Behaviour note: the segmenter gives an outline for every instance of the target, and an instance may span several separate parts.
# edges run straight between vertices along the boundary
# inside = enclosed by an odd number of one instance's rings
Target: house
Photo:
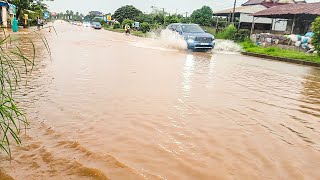
[[[287,20],[279,18],[274,18],[276,19],[266,17],[262,17],[254,19],[251,15],[260,11],[262,11],[275,6],[278,6],[290,4],[305,3],[305,1],[304,0],[300,1],[290,0],[249,0],[243,4],[239,7],[236,7],[234,17],[238,19],[239,22],[236,24],[238,28],[245,29],[251,29],[252,25],[254,25],[254,29],[262,31],[269,30],[275,31],[278,32],[283,32],[287,31]],[[219,11],[214,12],[214,16],[222,17],[226,17],[228,20],[228,22],[231,22],[232,12],[233,14],[233,8],[229,8],[231,9],[227,9]]]
[[[289,33],[301,34],[305,34],[306,32],[310,31],[311,24],[314,20],[316,18],[320,16],[320,3],[318,2],[316,3],[300,3],[288,4],[280,6],[276,6],[257,12],[250,15],[254,18],[271,18],[273,19],[278,18],[285,19],[288,23],[287,30],[285,30]]]

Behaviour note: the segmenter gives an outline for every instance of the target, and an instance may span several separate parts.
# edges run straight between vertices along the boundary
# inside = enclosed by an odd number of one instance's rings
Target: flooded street
[[[22,147],[13,147],[13,161],[9,161],[7,156],[0,156],[0,179],[65,179],[221,179],[320,179],[320,81],[320,70],[315,68],[274,61],[266,60],[218,51],[210,53],[189,51],[169,48],[158,42],[122,34],[65,24],[55,23],[58,36],[53,33],[44,32],[50,45],[52,55],[50,59],[44,49],[37,53],[37,66],[30,78],[27,89],[19,94],[21,105],[25,107],[30,126],[23,137]]]

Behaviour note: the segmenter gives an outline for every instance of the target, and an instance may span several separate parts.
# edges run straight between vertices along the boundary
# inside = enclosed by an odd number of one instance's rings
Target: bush
[[[312,24],[312,29],[314,33],[314,35],[312,39],[312,45],[315,46],[316,52],[317,50],[319,57],[320,55],[320,17],[318,17]]]
[[[239,31],[235,33],[234,40],[237,42],[244,42],[245,40],[250,38],[250,31],[245,29],[243,29],[239,30]]]
[[[156,23],[155,24],[151,24],[150,27],[150,29],[160,29],[164,27],[160,24]]]
[[[142,24],[141,22],[140,29],[141,31],[145,33],[150,31],[150,24],[145,22],[143,22]]]
[[[115,24],[114,22],[113,29],[120,29],[121,27],[120,23],[119,22],[116,22]]]
[[[101,20],[99,21],[102,26],[103,26],[107,23],[103,20]]]
[[[134,22],[133,21],[129,19],[125,19],[122,23],[122,28],[125,28],[126,25],[130,25],[130,28],[133,28],[133,24]]]
[[[237,31],[237,30],[233,24],[232,24],[227,27],[227,28],[220,32],[216,33],[216,38],[221,39],[226,39],[235,40],[235,35]]]

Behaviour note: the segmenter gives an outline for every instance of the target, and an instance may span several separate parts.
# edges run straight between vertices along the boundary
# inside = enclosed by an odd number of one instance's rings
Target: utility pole
[[[234,4],[232,16],[232,21],[231,19],[232,24],[234,24],[235,12],[237,0],[234,0]]]
[[[186,19],[188,16],[188,12],[184,12],[186,13]]]

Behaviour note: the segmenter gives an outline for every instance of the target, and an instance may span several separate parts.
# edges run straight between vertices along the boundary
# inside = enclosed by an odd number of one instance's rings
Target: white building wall
[[[272,27],[273,29],[271,30],[280,31],[286,31],[287,27],[287,22],[286,20],[276,19],[273,22],[271,18],[259,18],[255,17],[255,23],[267,24],[271,24],[273,23]],[[252,23],[253,21],[253,16],[250,16],[250,14],[246,14],[242,13],[241,15],[240,13],[240,22]]]
[[[250,14],[240,14],[240,22],[244,22],[251,23],[253,22],[253,16],[250,16]],[[255,23],[271,24],[272,23],[272,19],[268,18],[255,18]]]
[[[273,30],[278,31],[286,31],[287,29],[287,24],[288,24],[287,20],[281,19],[275,19],[273,25]]]

